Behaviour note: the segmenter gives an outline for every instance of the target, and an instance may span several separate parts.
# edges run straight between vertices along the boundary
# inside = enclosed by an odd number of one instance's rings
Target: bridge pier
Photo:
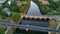
[[[36,18],[32,18],[32,20],[36,20]]]
[[[51,20],[48,18],[46,18],[46,20]]]
[[[39,20],[37,21],[42,20],[40,18],[36,18],[36,20]]]
[[[26,29],[27,33],[29,29],[27,27]]]
[[[42,20],[42,21],[46,19],[44,18],[39,19]]]

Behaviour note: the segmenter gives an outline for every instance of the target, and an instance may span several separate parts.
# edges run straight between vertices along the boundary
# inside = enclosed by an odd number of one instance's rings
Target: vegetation
[[[4,34],[4,33],[3,29],[0,29],[0,34]]]
[[[46,14],[46,15],[60,15],[60,2],[59,1],[53,1],[53,0],[45,0],[46,2],[49,2],[45,4],[43,4],[43,2],[37,0],[37,2],[36,2],[38,5],[42,13],[42,14]],[[43,0],[44,1],[44,0]],[[49,3],[49,4],[48,3]]]
[[[12,18],[13,22],[18,22],[20,19],[20,14],[16,12],[14,14],[13,12]]]
[[[12,20],[13,18],[14,23],[15,22],[19,21],[20,17],[19,19],[20,16],[19,13],[25,13],[29,7],[30,1],[28,0],[13,0],[15,1],[12,0],[10,5],[8,2],[8,0],[7,1],[1,4],[0,9],[0,18],[5,19],[5,18],[10,17]],[[17,4],[22,4],[18,6]],[[17,15],[18,17],[19,18],[16,17]],[[17,2],[20,1],[22,2]],[[8,15],[9,14],[11,15]]]
[[[58,25],[57,20],[53,19],[51,20],[49,20],[49,28],[51,28],[56,29],[57,25]]]
[[[0,8],[0,22],[4,22],[8,21],[9,22],[11,20],[8,20],[9,18],[12,19],[12,20],[14,23],[15,24],[21,19],[20,16],[21,18],[20,13],[26,13],[27,9],[29,8],[30,2],[29,0],[12,0],[10,5],[8,2],[10,0],[7,0],[7,1],[1,4],[0,5],[1,5]],[[3,30],[0,30],[0,34],[4,34]],[[15,29],[11,31],[13,32],[10,34],[13,34]],[[22,1],[20,2],[17,1]],[[21,4],[21,5],[20,6],[20,4]],[[18,5],[19,5],[19,6],[18,7]],[[8,15],[9,14],[11,15]],[[7,21],[5,21],[5,20],[6,20]]]
[[[29,4],[25,4],[25,6],[23,5],[20,9],[20,13],[24,13],[26,10],[27,7],[28,9]]]

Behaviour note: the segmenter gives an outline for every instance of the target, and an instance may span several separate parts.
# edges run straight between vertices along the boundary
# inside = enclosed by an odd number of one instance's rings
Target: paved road
[[[28,28],[30,30],[35,30],[40,31],[51,32],[60,32],[60,30],[58,29],[53,29],[41,27],[35,26],[25,25],[21,25],[13,24],[1,23],[0,22],[0,26],[8,26],[16,28],[24,29]]]

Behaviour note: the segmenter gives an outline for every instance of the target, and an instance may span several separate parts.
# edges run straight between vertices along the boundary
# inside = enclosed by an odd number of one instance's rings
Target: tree
[[[0,34],[4,34],[4,32],[1,28],[0,30]]]
[[[19,7],[17,5],[16,1],[12,1],[11,4],[11,10],[14,12],[19,12]]]
[[[13,22],[18,22],[20,19],[20,14],[16,12],[14,14],[13,12],[12,18]]]

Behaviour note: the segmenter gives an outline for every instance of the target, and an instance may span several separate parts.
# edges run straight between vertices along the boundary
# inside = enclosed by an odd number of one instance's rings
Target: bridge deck
[[[51,32],[60,32],[60,30],[58,29],[54,29],[41,27],[35,26],[25,25],[21,25],[13,24],[1,23],[0,22],[0,26],[8,26],[16,28],[25,29],[27,28],[31,30],[43,31],[48,32],[48,31]]]

